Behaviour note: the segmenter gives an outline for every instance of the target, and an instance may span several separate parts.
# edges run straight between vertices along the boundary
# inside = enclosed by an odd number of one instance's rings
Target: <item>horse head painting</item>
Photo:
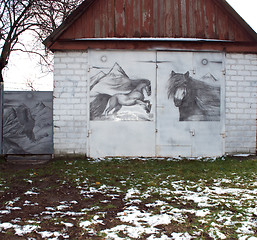
[[[141,120],[149,120],[148,115],[151,111],[151,103],[149,99],[151,95],[151,84],[150,80],[146,79],[130,79],[125,72],[119,65],[118,63],[115,63],[111,70],[107,74],[101,73],[100,77],[92,82],[90,89],[90,95],[91,99],[90,106],[90,120],[103,120],[114,119],[111,116],[115,118],[119,114],[121,118],[121,111],[122,107],[128,107],[139,106],[145,114],[145,118],[141,116]],[[133,112],[133,108],[129,109],[127,108],[126,116],[126,120],[134,120],[137,113]],[[95,75],[94,77],[91,79],[95,79]]]
[[[168,98],[173,100],[175,107],[179,108],[179,121],[220,121],[220,87],[215,86],[199,80],[194,79],[190,76],[189,72],[183,73],[177,73],[172,70],[170,77],[168,81]]]

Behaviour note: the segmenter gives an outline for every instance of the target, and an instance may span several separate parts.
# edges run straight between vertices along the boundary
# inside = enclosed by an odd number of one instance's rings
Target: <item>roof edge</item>
[[[90,5],[96,0],[85,0],[73,11],[72,12],[61,25],[50,34],[43,42],[43,43],[46,47],[50,48],[51,46],[60,35],[68,28],[82,15],[83,15],[85,10],[90,7]]]

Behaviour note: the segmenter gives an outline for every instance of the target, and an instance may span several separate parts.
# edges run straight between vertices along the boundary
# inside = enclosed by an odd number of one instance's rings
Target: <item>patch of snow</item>
[[[58,237],[62,236],[61,235],[60,233],[55,231],[56,232],[43,231],[42,232],[38,232],[36,233],[40,234],[42,238],[47,238],[48,240],[52,239],[50,240],[56,240],[54,239],[58,240]]]
[[[13,224],[9,223],[3,223],[1,224],[0,225],[0,229],[8,229],[13,227]]]
[[[67,223],[62,221],[61,224],[65,225],[65,227],[70,228],[68,227],[73,227],[75,225],[71,223]]]
[[[92,222],[90,221],[82,221],[84,222],[80,222],[79,225],[80,227],[85,228],[86,228],[92,224]]]
[[[141,192],[137,189],[131,188],[133,189],[129,189],[126,194],[125,198],[126,200],[132,198],[136,195],[139,195],[140,193]]]
[[[163,234],[160,238],[156,237],[157,236],[151,235],[151,236],[146,239],[148,240],[170,240],[170,236],[169,238],[168,236]]]
[[[144,222],[144,224],[148,224],[149,226],[154,227],[158,225],[167,224],[169,224],[170,223],[172,218],[170,215],[166,214],[156,215],[152,215],[149,213],[143,212],[137,209],[139,208],[135,206],[133,206],[126,208],[124,212],[118,213],[119,219],[124,222],[128,222],[133,224],[137,226],[141,226]]]
[[[252,155],[250,154],[236,154],[232,156],[236,157],[248,157]]]
[[[195,215],[198,217],[204,217],[209,214],[210,214],[210,210],[208,209],[204,209],[196,211]]]
[[[58,207],[57,205],[57,210],[63,210],[69,208],[69,206],[65,205],[59,205]]]
[[[11,212],[12,211],[6,210],[0,210],[0,214],[10,214]]]
[[[218,228],[211,228],[209,233],[210,237],[214,238],[212,239],[218,239],[216,238],[223,240],[221,239],[226,239],[226,236],[222,233],[220,232]]]
[[[22,236],[26,234],[30,233],[36,230],[38,227],[34,225],[24,225],[26,226],[17,227],[14,229],[16,234],[20,236]]]
[[[192,238],[187,232],[185,233],[173,233],[171,234],[172,238],[172,239],[177,240],[191,240]]]
[[[131,238],[138,239],[143,234],[152,234],[157,232],[157,229],[153,228],[146,228],[142,226],[138,226],[134,227],[135,226],[121,225],[120,225],[113,228],[104,230],[105,231],[101,231],[106,234],[106,239],[110,239],[121,240],[125,238],[120,238],[118,235],[118,233],[122,232],[127,235]]]
[[[23,194],[25,195],[38,195],[39,193],[31,191],[28,191]]]

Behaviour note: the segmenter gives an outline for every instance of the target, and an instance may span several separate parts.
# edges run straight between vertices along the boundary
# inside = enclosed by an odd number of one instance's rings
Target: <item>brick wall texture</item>
[[[256,103],[257,95],[256,97],[257,89],[257,54],[227,54],[226,57],[226,104],[226,130],[225,149],[226,153],[255,153],[256,149],[256,110],[257,106]]]
[[[86,52],[56,52],[54,59],[54,136],[54,154],[86,154],[87,127],[87,84],[86,82],[87,76],[88,56]]]
[[[54,148],[55,154],[86,154],[87,150],[86,145],[88,129],[87,130],[88,114],[88,89],[87,85],[88,69],[88,54],[85,52],[55,52],[54,75]],[[226,54],[225,104],[225,128],[226,132],[225,145],[225,153],[229,154],[240,153],[255,153],[256,149],[256,112],[257,106],[256,102],[257,84],[257,54]]]

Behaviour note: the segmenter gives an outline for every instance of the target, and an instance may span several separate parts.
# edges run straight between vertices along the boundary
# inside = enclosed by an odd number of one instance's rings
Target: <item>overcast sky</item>
[[[30,90],[26,85],[27,80],[34,81],[33,85],[36,90],[51,91],[53,88],[53,84],[52,82],[53,76],[51,73],[46,75],[41,73],[37,58],[34,56],[29,56],[25,53],[15,53],[16,55],[10,59],[8,69],[5,73],[5,90]],[[257,33],[257,0],[226,0],[244,19]]]
[[[257,11],[257,0],[227,0],[227,1],[244,19],[257,33],[257,15],[256,17]]]

